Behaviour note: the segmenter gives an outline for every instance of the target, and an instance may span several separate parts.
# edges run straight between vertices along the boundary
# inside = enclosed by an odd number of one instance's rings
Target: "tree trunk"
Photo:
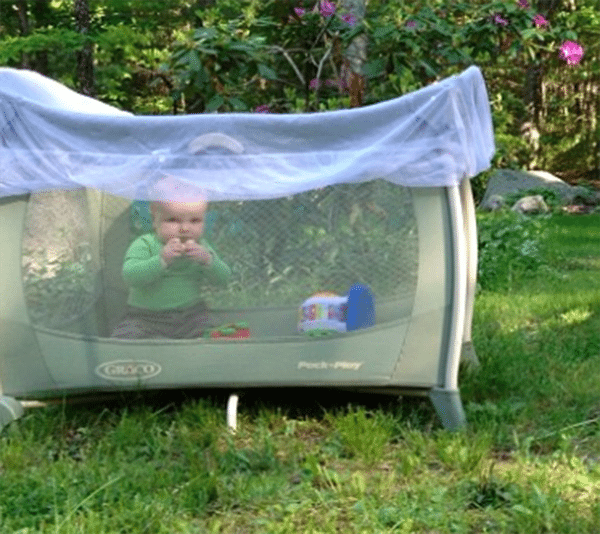
[[[527,67],[525,76],[524,87],[524,102],[527,112],[521,125],[521,130],[524,136],[529,142],[532,152],[532,157],[529,165],[534,168],[539,164],[540,148],[539,142],[540,132],[543,128],[543,119],[545,115],[544,108],[546,104],[544,101],[544,72],[543,63],[532,63]],[[537,0],[535,6],[539,13],[544,13],[549,19],[558,10],[563,7],[563,0]],[[568,2],[574,0],[565,0]]]
[[[542,113],[542,108],[544,104],[542,100],[543,69],[540,64],[531,64],[527,69],[525,80],[524,102],[528,111],[528,116],[525,120],[530,122],[536,127],[541,127],[540,120]],[[550,18],[558,10],[562,7],[563,0],[537,0],[536,7],[538,11],[543,13]]]
[[[31,6],[31,12],[35,21],[36,28],[44,28],[52,24],[51,15],[50,0],[35,0]],[[48,67],[49,63],[47,51],[38,51],[35,56],[32,67],[34,70],[44,75],[48,75]]]
[[[28,6],[26,0],[19,0],[16,4],[17,11],[19,22],[21,36],[26,36],[30,33],[28,13]],[[21,68],[26,69],[31,69],[30,55],[24,52],[21,56]]]
[[[572,3],[574,4],[574,0],[538,0],[535,3],[537,10],[546,14],[551,14],[559,10],[559,9],[564,9],[563,3],[568,5]]]
[[[93,57],[93,44],[88,38],[90,23],[90,14],[88,0],[74,0],[74,12],[76,27],[77,31],[82,34],[85,40],[83,47],[76,55],[77,63],[77,70],[76,74],[79,85],[80,91],[85,95],[93,97],[96,95],[95,87]]]
[[[362,105],[365,87],[365,77],[363,73],[363,66],[367,58],[367,47],[368,41],[365,34],[361,34],[354,38],[348,46],[343,55],[343,66],[340,75],[349,91],[350,95],[350,107],[358,107]],[[342,0],[341,7],[342,11],[353,15],[359,24],[364,18],[366,11],[366,0]]]

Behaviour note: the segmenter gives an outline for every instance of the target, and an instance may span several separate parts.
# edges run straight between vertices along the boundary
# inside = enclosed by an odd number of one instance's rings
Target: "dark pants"
[[[180,339],[191,339],[201,337],[204,330],[210,327],[208,320],[207,305],[202,301],[197,304],[188,308],[164,310],[151,310],[127,306],[125,315],[121,321],[114,329],[111,337],[125,339],[165,338]]]

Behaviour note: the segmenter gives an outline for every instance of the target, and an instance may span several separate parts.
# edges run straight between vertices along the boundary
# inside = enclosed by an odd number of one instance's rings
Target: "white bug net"
[[[379,320],[392,320],[410,312],[417,280],[418,234],[410,187],[454,186],[489,167],[494,148],[489,102],[481,71],[473,67],[458,75],[391,101],[353,110],[298,115],[240,114],[136,117],[78,94],[33,72],[0,68],[0,197],[29,194],[22,244],[23,289],[31,321],[40,326],[103,336],[109,335],[127,299],[128,290],[120,275],[125,252],[137,237],[153,231],[150,201],[184,200],[187,193],[200,190],[209,201],[203,234],[232,270],[226,286],[202,288],[202,295],[212,310],[293,309],[316,292],[326,290],[342,295],[356,282],[370,288],[378,305]],[[101,194],[89,196],[91,188]]]
[[[52,189],[92,187],[132,199],[156,199],[155,183],[160,176],[171,175],[202,188],[211,200],[244,200],[282,197],[338,183],[356,183],[380,178],[404,186],[451,186],[488,168],[494,149],[489,103],[484,81],[478,68],[472,67],[460,74],[396,99],[358,109],[306,114],[262,114],[242,113],[177,116],[133,116],[78,94],[57,83],[32,72],[0,68],[0,196]]]

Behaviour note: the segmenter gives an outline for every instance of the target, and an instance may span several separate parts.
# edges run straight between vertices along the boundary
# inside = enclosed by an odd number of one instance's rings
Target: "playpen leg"
[[[470,366],[475,368],[481,366],[474,347],[472,341],[468,341],[462,343],[461,355],[460,360]]]
[[[227,425],[230,431],[235,432],[237,428],[237,410],[239,398],[239,394],[235,393],[231,393],[229,397],[227,405]]]
[[[457,430],[463,428],[466,424],[466,417],[464,412],[460,395],[458,390],[448,390],[435,388],[431,390],[429,394],[437,413],[441,420],[444,427],[450,430]]]
[[[24,412],[22,404],[14,398],[6,396],[0,396],[0,430],[6,425],[22,416]]]

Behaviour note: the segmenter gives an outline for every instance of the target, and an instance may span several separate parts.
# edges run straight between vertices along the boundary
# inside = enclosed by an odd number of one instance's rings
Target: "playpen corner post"
[[[0,396],[0,431],[11,422],[19,418],[23,415],[24,411],[22,403],[12,397],[4,396]]]
[[[479,367],[479,360],[472,342],[472,326],[477,279],[478,257],[478,242],[475,205],[470,180],[466,178],[462,180],[460,187],[460,193],[463,215],[464,233],[466,238],[467,258],[467,278],[465,312],[464,327],[461,354],[461,360],[467,364],[475,367]]]
[[[430,391],[430,397],[443,424],[448,429],[455,430],[466,425],[466,420],[458,386],[458,375],[465,331],[466,310],[467,306],[468,250],[465,215],[460,185],[447,187],[447,195],[450,219],[452,248],[452,295],[446,356],[442,361],[443,365],[440,378],[441,384]]]

